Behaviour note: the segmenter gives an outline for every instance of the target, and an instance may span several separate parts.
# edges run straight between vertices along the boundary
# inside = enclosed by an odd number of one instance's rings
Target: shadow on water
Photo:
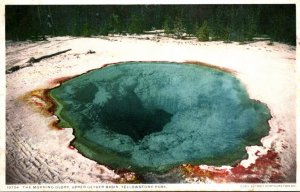
[[[108,130],[121,134],[130,136],[135,142],[142,140],[145,136],[155,132],[160,132],[167,123],[170,122],[172,115],[161,109],[150,110],[145,108],[142,103],[138,96],[132,91],[130,91],[125,95],[121,97],[114,97],[109,100],[99,111],[100,115],[100,120]]]

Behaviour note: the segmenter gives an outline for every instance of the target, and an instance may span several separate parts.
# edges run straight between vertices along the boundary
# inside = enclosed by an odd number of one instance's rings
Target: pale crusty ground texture
[[[18,65],[23,65],[32,57],[38,57],[69,49],[73,49],[66,53],[46,59],[10,74],[6,74],[6,178],[9,183],[110,183],[115,179],[119,177],[115,172],[84,157],[76,151],[68,148],[69,143],[73,138],[72,129],[55,130],[50,128],[49,124],[57,118],[53,116],[48,117],[39,113],[20,98],[32,90],[44,88],[49,88],[49,82],[54,79],[67,76],[79,75],[89,70],[101,67],[104,64],[127,61],[172,61],[177,62],[198,61],[234,70],[237,76],[246,86],[250,97],[267,104],[273,117],[269,122],[271,128],[269,136],[262,139],[263,146],[246,147],[250,158],[241,162],[242,166],[249,166],[258,157],[254,154],[259,149],[263,155],[269,148],[274,148],[279,155],[282,167],[282,171],[288,181],[295,181],[296,157],[296,47],[274,42],[274,45],[267,45],[268,41],[263,41],[242,45],[236,43],[210,42],[199,42],[195,39],[187,40],[179,40],[151,35],[140,36],[79,38],[69,37],[61,37],[51,38],[43,42],[6,42],[6,69]],[[85,54],[90,50],[94,50],[96,54]]]

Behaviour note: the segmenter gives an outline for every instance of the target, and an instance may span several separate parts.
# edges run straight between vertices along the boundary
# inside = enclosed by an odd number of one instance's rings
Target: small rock
[[[97,52],[90,50],[86,53],[89,54],[93,54]]]

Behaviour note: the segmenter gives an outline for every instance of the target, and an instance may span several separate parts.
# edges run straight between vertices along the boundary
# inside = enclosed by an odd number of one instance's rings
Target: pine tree
[[[174,29],[173,30],[174,34],[176,37],[176,38],[180,39],[184,38],[184,34],[186,33],[186,29],[183,23],[182,18],[177,18],[175,21],[174,25]]]
[[[87,22],[85,23],[84,24],[82,28],[82,34],[80,35],[83,35],[85,37],[90,37],[91,35],[91,31],[90,26]]]
[[[164,22],[163,27],[164,31],[166,34],[170,34],[173,33],[173,23],[171,18],[169,16]]]
[[[198,40],[201,41],[209,41],[209,29],[207,21],[205,21],[201,24],[203,25],[197,30],[197,34],[196,35]]]
[[[128,28],[128,32],[131,34],[135,34],[133,33],[139,34],[143,32],[143,25],[141,17],[139,17],[135,14],[134,13],[131,17],[130,22],[130,24]]]
[[[122,32],[122,29],[120,19],[118,15],[116,14],[112,14],[109,19],[109,28],[110,32],[114,34],[118,34]]]

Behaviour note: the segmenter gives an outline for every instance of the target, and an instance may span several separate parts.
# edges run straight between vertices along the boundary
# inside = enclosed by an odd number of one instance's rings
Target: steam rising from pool
[[[231,74],[212,68],[190,64],[184,64],[159,62],[128,62],[126,63],[116,64],[92,71],[67,81],[60,86],[51,90],[50,95],[58,105],[56,113],[60,120],[60,126],[74,128],[75,139],[72,144],[84,155],[100,163],[116,168],[126,168],[140,172],[150,171],[159,172],[166,171],[173,167],[184,163],[205,164],[215,165],[232,164],[246,156],[245,146],[249,145],[260,144],[260,139],[268,134],[269,126],[267,122],[271,117],[267,108],[264,104],[250,99],[243,85]]]

